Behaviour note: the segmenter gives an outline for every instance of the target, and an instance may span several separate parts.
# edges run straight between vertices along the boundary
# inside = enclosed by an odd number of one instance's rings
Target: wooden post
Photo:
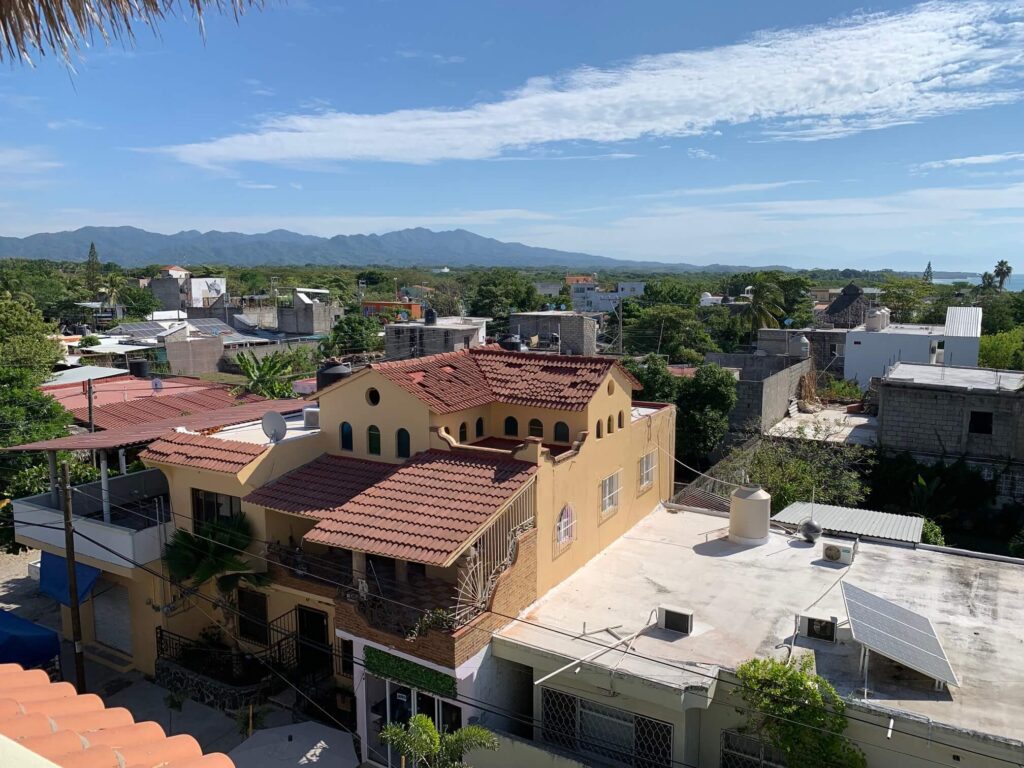
[[[65,460],[62,464],[63,499],[65,538],[65,556],[67,568],[68,594],[72,625],[72,637],[74,644],[76,679],[76,689],[79,694],[87,692],[86,684],[80,610],[78,597],[72,509],[72,493],[69,466]]]

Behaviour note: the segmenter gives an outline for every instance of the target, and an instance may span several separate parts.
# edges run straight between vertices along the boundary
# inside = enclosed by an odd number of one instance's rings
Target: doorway
[[[318,673],[331,674],[331,649],[329,637],[328,615],[324,612],[303,606],[297,606],[298,665],[303,674]]]
[[[102,579],[95,587],[93,597],[94,627],[94,637],[96,642],[131,656],[132,652],[132,633],[130,603],[128,590],[123,586]]]

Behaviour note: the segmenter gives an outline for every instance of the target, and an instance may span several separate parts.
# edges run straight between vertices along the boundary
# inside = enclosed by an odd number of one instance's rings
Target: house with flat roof
[[[500,629],[491,647],[493,671],[475,695],[494,704],[480,722],[541,750],[569,751],[585,765],[780,766],[770,745],[744,730],[748,720],[737,668],[752,658],[811,659],[815,670],[833,685],[846,704],[847,738],[866,755],[868,766],[992,766],[1017,763],[1024,752],[1024,655],[1020,651],[1020,624],[1024,619],[1024,562],[979,556],[903,541],[830,534],[813,543],[768,523],[770,500],[764,492],[758,525],[750,530],[749,508],[731,513],[656,511]]]

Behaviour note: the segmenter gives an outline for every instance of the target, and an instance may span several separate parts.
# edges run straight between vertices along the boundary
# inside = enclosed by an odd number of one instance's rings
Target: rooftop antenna
[[[151,388],[154,393],[158,393],[164,388],[164,384],[161,378],[156,377],[151,380]]]
[[[287,424],[284,418],[280,413],[273,411],[268,411],[262,418],[261,423],[263,431],[271,443],[276,443],[283,439],[287,432]]]

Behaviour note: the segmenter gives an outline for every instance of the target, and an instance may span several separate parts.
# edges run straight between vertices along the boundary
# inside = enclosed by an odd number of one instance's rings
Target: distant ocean
[[[1024,290],[1024,275],[1012,274],[1004,286],[1006,290],[1015,292]],[[958,282],[967,282],[972,284],[976,284],[980,283],[980,275],[976,275],[964,278],[938,278],[934,279],[934,283],[939,284],[952,284]]]

